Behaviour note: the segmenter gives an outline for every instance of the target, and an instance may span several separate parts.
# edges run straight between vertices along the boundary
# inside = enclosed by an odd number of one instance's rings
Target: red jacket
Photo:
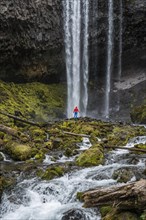
[[[79,112],[79,110],[77,106],[76,106],[73,111],[74,112]]]

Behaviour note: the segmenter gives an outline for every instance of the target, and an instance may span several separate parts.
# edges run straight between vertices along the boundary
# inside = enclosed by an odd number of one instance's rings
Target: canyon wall
[[[2,0],[0,2],[0,78],[9,81],[15,81],[19,82],[32,81],[34,80],[51,83],[52,82],[58,82],[61,77],[61,74],[65,72],[64,67],[65,67],[63,35],[62,2],[59,0]]]
[[[1,0],[0,5],[0,79],[8,81],[13,81],[22,82],[35,80],[49,83],[62,81],[66,78],[64,46],[63,15],[63,0],[23,0]],[[143,71],[145,68],[145,20],[146,2],[143,0],[127,0],[123,2],[123,47],[122,64],[123,74],[126,74],[130,72]],[[90,68],[90,79],[104,77],[106,71],[105,71],[107,51],[108,10],[108,1],[98,0],[91,0],[90,3],[89,44]],[[119,4],[120,0],[114,2],[114,48],[113,77],[116,76],[118,65],[117,65],[119,35],[119,15],[120,9]]]

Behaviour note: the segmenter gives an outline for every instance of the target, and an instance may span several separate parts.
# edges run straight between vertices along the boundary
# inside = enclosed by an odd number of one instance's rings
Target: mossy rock
[[[35,155],[34,159],[35,158],[37,160],[41,161],[41,162],[45,159],[45,155],[44,152],[40,151]]]
[[[146,220],[146,210],[143,210],[145,211],[141,214],[140,219],[141,220]]]
[[[146,124],[146,104],[133,108],[130,114],[132,122],[135,123]]]
[[[80,201],[83,202],[83,196],[84,192],[77,192],[76,198]]]
[[[55,167],[51,167],[47,168],[45,172],[41,170],[39,170],[37,174],[38,174],[38,176],[42,178],[44,180],[50,180],[56,177],[58,177],[63,176],[65,169],[61,166],[53,166]]]
[[[116,182],[125,183],[131,180],[134,175],[134,172],[129,168],[120,168],[117,170],[115,170],[112,176],[113,180],[114,179],[118,181]]]
[[[139,144],[138,144],[133,147],[137,148],[146,150],[146,144],[141,144],[143,143]]]
[[[24,161],[29,159],[36,154],[36,150],[32,148],[28,145],[21,144],[14,142],[8,142],[5,147],[5,149],[6,153],[7,153],[15,160],[20,161]]]
[[[108,206],[101,208],[102,219],[107,220],[139,220],[139,216],[136,213],[128,211],[121,211],[121,212],[114,208],[109,206]]]
[[[137,136],[141,136],[146,135],[146,129],[143,127],[134,126],[128,125],[124,125],[126,126],[114,126],[112,133],[109,133],[107,137],[107,146],[125,146],[128,142],[131,139]]]
[[[31,127],[30,131],[29,129],[32,138],[34,142],[40,142],[41,143],[42,142],[43,143],[46,138],[46,132],[43,130],[37,127]]]
[[[3,176],[0,176],[0,201],[1,199],[1,195],[2,197],[3,190],[9,187],[15,183],[15,182],[14,178],[7,178]]]
[[[85,151],[78,156],[76,160],[76,165],[83,167],[97,166],[98,165],[103,163],[104,156],[102,151],[98,148],[92,147],[94,148],[91,148]]]

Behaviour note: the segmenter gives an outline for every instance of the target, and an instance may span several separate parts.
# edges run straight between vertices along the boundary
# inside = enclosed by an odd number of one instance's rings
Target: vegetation
[[[131,118],[132,122],[137,123],[145,124],[146,122],[146,104],[143,104],[143,105],[133,108],[131,112]],[[145,101],[146,103],[146,100]]]
[[[31,83],[23,85],[10,83],[5,83],[0,80],[0,111],[12,114],[24,119],[37,122],[39,126],[21,122],[0,113],[0,120],[2,125],[12,129],[11,132],[4,131],[0,131],[0,141],[1,151],[8,154],[14,161],[23,161],[23,168],[18,168],[19,172],[24,171],[30,173],[28,174],[35,172],[39,178],[48,181],[54,178],[62,176],[66,172],[70,171],[73,166],[75,168],[96,166],[104,163],[105,153],[112,149],[103,147],[106,146],[125,146],[131,138],[138,136],[146,136],[146,129],[143,127],[106,122],[89,118],[81,118],[75,121],[74,119],[66,119],[56,122],[52,122],[52,118],[63,117],[65,106],[64,98],[65,96],[65,89],[63,85],[46,85],[39,83]],[[45,158],[45,154],[51,155],[53,162],[57,160],[60,153],[68,157],[75,156],[75,160],[73,163],[61,165],[57,164],[46,167],[39,166]],[[122,214],[109,206],[101,208],[103,219],[118,220],[122,220]],[[0,180],[0,194],[7,187],[11,186],[16,180],[15,178],[7,178],[8,170],[3,170],[2,176]],[[113,175],[113,178],[120,182],[126,182],[134,175],[128,171],[117,170]],[[79,149],[79,144],[83,142],[83,137],[69,134],[64,132],[69,132],[77,135],[82,134],[89,135],[92,146],[88,149],[81,152]],[[124,220],[132,220],[136,219],[136,214],[127,212],[123,212]],[[142,149],[146,149],[146,144],[139,144],[134,147]],[[141,213],[140,220],[145,220],[145,212]],[[78,199],[82,200],[82,192],[79,192],[77,196]],[[143,175],[146,175],[144,170]],[[4,158],[0,158],[1,161]]]

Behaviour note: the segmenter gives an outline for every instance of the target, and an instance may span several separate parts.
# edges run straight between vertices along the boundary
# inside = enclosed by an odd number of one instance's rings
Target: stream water
[[[138,174],[142,172],[145,168],[146,164],[146,160],[145,155],[141,156],[137,156],[131,153],[127,150],[114,150],[105,155],[105,161],[104,165],[100,165],[95,167],[80,169],[82,170],[76,170],[66,174],[60,178],[56,178],[50,181],[43,181],[37,178],[30,179],[26,179],[18,178],[18,182],[14,188],[5,192],[2,197],[1,210],[1,216],[0,216],[2,220],[67,220],[71,219],[84,220],[100,220],[101,218],[98,208],[91,209],[87,209],[83,208],[83,204],[77,200],[76,196],[77,192],[79,192],[98,187],[104,187],[113,185],[118,184],[116,180],[113,179],[113,173],[120,169],[129,169],[132,171],[134,171],[130,181],[133,181],[138,178]],[[141,137],[137,137],[131,140],[126,146],[131,147],[138,143],[146,143],[146,135]],[[91,145],[90,141],[86,137],[80,145],[80,151],[88,149]],[[44,160],[44,164],[49,164],[54,163],[48,155],[46,155],[46,159]],[[63,163],[68,160],[74,160],[74,156],[73,158],[67,158],[63,156],[58,161]]]

